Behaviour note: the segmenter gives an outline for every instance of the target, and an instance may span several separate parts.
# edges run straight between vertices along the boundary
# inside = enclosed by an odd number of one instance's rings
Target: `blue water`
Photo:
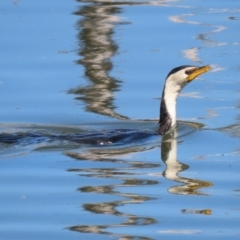
[[[187,64],[200,66],[211,63],[212,71],[201,76],[183,90],[178,100],[178,127],[174,138],[166,137],[165,142],[159,135],[140,141],[114,146],[97,146],[80,144],[69,141],[28,141],[10,145],[0,144],[0,190],[0,239],[166,239],[206,238],[221,239],[239,239],[240,206],[239,201],[240,192],[239,181],[240,174],[239,145],[240,130],[239,93],[239,14],[240,4],[236,1],[136,1],[132,2],[102,1],[24,1],[1,1],[0,20],[2,24],[1,32],[0,85],[0,131],[12,134],[23,132],[65,134],[84,133],[119,128],[156,130],[157,126],[161,93],[167,73],[176,66]]]

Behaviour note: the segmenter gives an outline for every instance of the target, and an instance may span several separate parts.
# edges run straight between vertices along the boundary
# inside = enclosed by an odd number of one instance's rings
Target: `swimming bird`
[[[161,102],[160,107],[160,112],[159,125],[158,134],[163,135],[176,126],[176,101],[179,94],[182,89],[189,83],[197,77],[202,74],[210,70],[212,68],[208,65],[200,67],[196,66],[184,65],[175,68],[170,71],[166,78],[164,87],[163,89]]]
[[[128,143],[132,143],[136,141],[141,141],[146,138],[158,135],[163,135],[167,133],[176,126],[176,100],[181,90],[189,83],[197,77],[211,69],[209,65],[201,67],[186,65],[172,69],[166,77],[164,88],[163,89],[160,107],[160,115],[158,131],[154,132],[150,130],[128,129],[116,129],[86,132],[67,134],[59,133],[52,133],[46,134],[46,130],[44,133],[34,131],[32,132],[1,133],[0,134],[0,143],[5,143],[9,144],[22,143],[26,144],[33,143],[39,143],[44,141],[65,140],[82,144],[101,145],[123,145]]]

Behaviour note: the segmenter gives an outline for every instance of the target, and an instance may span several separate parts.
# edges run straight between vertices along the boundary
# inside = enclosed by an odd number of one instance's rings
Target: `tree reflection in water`
[[[76,98],[85,102],[87,111],[113,117],[120,119],[128,119],[127,117],[117,113],[113,102],[114,100],[114,92],[119,91],[121,81],[110,76],[109,72],[112,68],[111,58],[116,52],[118,48],[117,44],[113,41],[112,36],[115,24],[121,24],[120,20],[116,15],[120,10],[117,4],[111,3],[107,4],[100,1],[97,3],[93,2],[93,4],[85,5],[75,12],[75,14],[80,16],[81,20],[77,23],[80,30],[78,35],[80,48],[79,53],[81,59],[77,62],[85,67],[85,75],[91,83],[87,86],[83,87],[79,87],[69,90],[69,92],[78,95]]]
[[[93,152],[92,154],[88,153],[87,155],[81,154],[73,154],[75,153],[67,154],[79,160],[88,160],[113,163],[116,165],[120,165],[120,167],[108,168],[74,169],[69,169],[69,171],[79,172],[83,176],[92,177],[96,179],[99,178],[110,178],[120,180],[122,184],[118,184],[99,186],[87,186],[77,189],[80,191],[86,193],[101,193],[115,195],[123,198],[123,200],[112,201],[108,202],[103,202],[87,203],[83,205],[84,209],[95,214],[106,214],[121,217],[127,220],[119,224],[97,225],[78,225],[70,227],[70,230],[88,233],[94,233],[105,234],[113,236],[120,236],[106,230],[107,228],[114,227],[139,226],[153,224],[157,221],[150,217],[144,217],[126,213],[117,210],[117,207],[129,204],[140,204],[146,201],[155,199],[146,195],[142,195],[131,193],[126,193],[115,190],[116,188],[129,187],[149,186],[158,184],[158,181],[143,179],[139,179],[141,169],[152,168],[157,168],[161,165],[147,162],[124,161],[119,158],[115,159],[113,154],[105,154],[103,156]],[[132,239],[136,237],[139,239],[151,239],[146,237],[125,235],[120,235],[126,239]],[[125,165],[122,168],[121,165]]]

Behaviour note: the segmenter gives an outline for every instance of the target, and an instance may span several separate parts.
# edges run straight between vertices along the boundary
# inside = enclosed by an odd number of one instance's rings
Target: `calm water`
[[[178,127],[172,136],[154,136],[145,140],[114,146],[83,145],[66,141],[23,141],[18,144],[0,144],[0,179],[1,185],[0,206],[0,239],[139,239],[143,240],[162,239],[210,238],[219,239],[239,239],[240,205],[240,103],[239,99],[240,15],[240,3],[236,1],[135,1],[45,1],[16,0],[1,2],[1,20],[0,97],[0,133],[49,133],[60,134],[87,133],[104,129],[128,128],[154,131],[157,127],[160,97],[166,75],[174,67],[185,64],[198,65],[211,64],[213,71],[205,74],[185,88],[178,100]]]

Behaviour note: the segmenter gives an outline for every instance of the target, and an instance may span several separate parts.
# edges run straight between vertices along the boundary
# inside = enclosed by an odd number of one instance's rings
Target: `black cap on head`
[[[183,65],[178,67],[177,67],[171,70],[167,76],[166,79],[171,75],[185,68],[190,67],[195,67],[191,65]]]

